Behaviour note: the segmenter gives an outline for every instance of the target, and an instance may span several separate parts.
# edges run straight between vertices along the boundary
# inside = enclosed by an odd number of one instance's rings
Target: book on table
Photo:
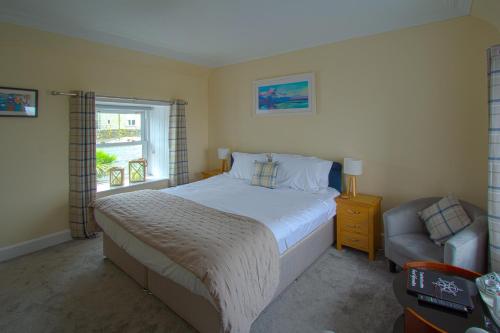
[[[467,308],[470,312],[474,307],[469,291],[468,281],[460,277],[446,275],[435,271],[410,268],[407,272],[407,289],[410,293],[426,295],[441,300],[461,305]],[[436,304],[446,306],[446,305],[435,303]]]

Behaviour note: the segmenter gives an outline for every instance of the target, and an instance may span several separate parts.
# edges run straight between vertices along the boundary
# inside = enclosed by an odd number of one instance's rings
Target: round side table
[[[419,303],[416,296],[408,293],[406,285],[407,277],[407,271],[402,271],[395,276],[393,283],[393,287],[394,293],[398,301],[403,308],[410,308],[427,321],[447,332],[464,332],[471,327],[479,327],[487,330],[491,332],[500,332],[489,316],[489,311],[486,305],[482,301],[478,291],[473,281],[467,281],[474,306],[474,310],[469,313],[462,313],[430,304],[423,303]],[[404,314],[398,318],[394,324],[393,332],[404,332],[405,323]]]

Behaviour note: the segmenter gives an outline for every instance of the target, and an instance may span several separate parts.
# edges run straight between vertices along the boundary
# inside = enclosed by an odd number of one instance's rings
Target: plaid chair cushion
[[[453,196],[446,196],[436,203],[418,213],[421,219],[423,220],[432,240],[439,245],[444,245],[445,242],[454,235],[462,230],[472,223],[472,222],[458,200]]]
[[[276,180],[278,168],[278,162],[265,162],[255,161],[254,167],[254,171],[253,176],[251,180],[251,185],[266,187],[272,189],[276,187]]]

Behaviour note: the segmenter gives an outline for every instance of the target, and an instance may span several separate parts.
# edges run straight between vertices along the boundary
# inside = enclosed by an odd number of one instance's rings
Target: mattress
[[[162,191],[194,201],[203,205],[224,211],[250,217],[266,225],[271,230],[277,241],[281,255],[320,226],[331,221],[336,211],[334,198],[340,194],[334,189],[329,189],[324,193],[313,194],[285,188],[271,189],[249,185],[246,181],[232,178],[226,173],[215,177],[181,186],[166,189]],[[212,302],[211,298],[203,283],[190,272],[172,261],[160,252],[139,240],[119,225],[108,218],[98,210],[95,210],[95,217],[104,232],[119,246],[129,254],[151,270],[178,283],[194,293],[203,297]]]

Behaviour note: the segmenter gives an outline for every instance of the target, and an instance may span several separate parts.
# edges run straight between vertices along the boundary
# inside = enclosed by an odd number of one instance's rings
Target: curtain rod
[[[181,99],[167,100],[143,99],[134,97],[131,97],[133,98],[127,97],[109,96],[101,95],[97,95],[95,96],[101,98],[118,99],[132,101],[147,101],[165,103],[170,105],[175,104],[187,105],[188,103],[187,101],[179,100]],[[51,90],[51,95],[58,96],[78,96],[78,93],[74,92],[52,91]]]

